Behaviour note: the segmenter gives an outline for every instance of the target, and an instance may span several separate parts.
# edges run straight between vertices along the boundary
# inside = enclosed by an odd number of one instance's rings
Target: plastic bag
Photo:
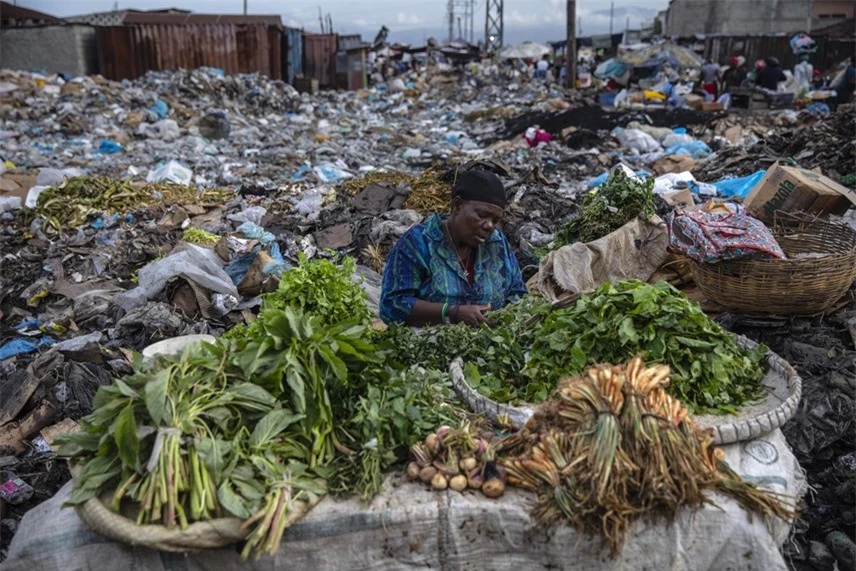
[[[189,185],[192,179],[193,173],[190,169],[182,165],[173,159],[168,162],[149,172],[146,178],[146,182],[172,182],[178,184]]]
[[[695,159],[705,158],[712,154],[712,151],[708,145],[701,141],[691,139],[689,142],[679,142],[665,149],[665,153],[670,155],[681,154],[688,155]]]
[[[227,219],[234,222],[249,222],[255,225],[259,225],[267,212],[266,208],[259,206],[253,206],[247,208],[240,212],[228,215]]]
[[[712,183],[712,185],[717,191],[718,196],[728,198],[735,197],[746,198],[750,192],[766,174],[766,170],[760,170],[753,174],[745,177],[726,179]]]
[[[138,128],[138,134],[150,138],[154,138],[166,141],[172,141],[176,139],[180,136],[180,129],[176,121],[171,119],[163,119],[153,124],[141,123]]]
[[[169,281],[176,277],[181,277],[213,292],[225,294],[240,298],[237,290],[230,277],[223,269],[221,260],[213,250],[182,242],[177,247],[177,251],[163,259],[154,261],[140,269],[138,273],[138,287],[116,296],[116,303],[128,311],[143,304],[160,293]]]
[[[264,228],[250,221],[246,221],[238,227],[237,231],[242,232],[246,238],[257,240],[264,246],[274,241],[275,237],[272,233],[265,231]]]
[[[657,152],[662,150],[660,144],[650,135],[638,129],[623,129],[617,126],[610,134],[617,139],[625,149],[635,150],[641,153]]]

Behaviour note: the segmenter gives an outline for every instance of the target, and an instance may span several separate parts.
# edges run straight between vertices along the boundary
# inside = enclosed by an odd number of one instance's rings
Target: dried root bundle
[[[641,515],[662,516],[670,520],[681,507],[697,508],[708,502],[707,492],[717,491],[736,499],[745,509],[789,520],[795,517],[794,507],[785,500],[740,479],[722,459],[722,452],[714,447],[712,432],[695,427],[686,406],[663,391],[669,381],[669,367],[664,365],[648,367],[637,356],[625,366],[600,365],[590,368],[581,376],[562,380],[549,401],[540,406],[522,431],[506,439],[501,446],[501,464],[507,471],[508,483],[538,493],[538,502],[533,515],[544,525],[552,525],[564,518],[587,533],[601,534],[613,553],[617,553],[630,523]]]

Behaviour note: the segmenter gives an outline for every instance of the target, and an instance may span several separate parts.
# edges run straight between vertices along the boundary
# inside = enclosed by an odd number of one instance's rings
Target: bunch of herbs
[[[619,169],[611,173],[603,185],[583,195],[579,215],[567,222],[556,232],[554,248],[578,242],[586,243],[602,237],[618,229],[640,215],[648,217],[655,213],[655,203],[652,178],[642,181],[635,180]]]

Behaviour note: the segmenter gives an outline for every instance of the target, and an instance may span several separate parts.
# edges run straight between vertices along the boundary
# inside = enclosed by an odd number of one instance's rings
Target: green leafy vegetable
[[[578,242],[590,242],[613,232],[639,215],[650,216],[655,212],[653,185],[653,177],[641,182],[628,177],[623,171],[615,170],[600,187],[585,194],[582,198],[579,215],[566,223],[556,232],[555,248]]]

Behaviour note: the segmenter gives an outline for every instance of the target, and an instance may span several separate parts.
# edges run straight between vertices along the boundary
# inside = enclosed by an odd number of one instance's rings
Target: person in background
[[[380,316],[384,322],[421,326],[445,323],[462,323],[478,327],[486,321],[485,313],[490,309],[498,309],[528,293],[518,263],[504,234],[497,228],[507,201],[505,189],[499,178],[489,171],[475,169],[460,174],[452,190],[451,214],[447,216],[433,214],[425,221],[407,231],[398,241],[389,254],[383,276],[380,305]]]
[[[723,75],[723,91],[728,92],[735,88],[740,87],[747,78],[747,72],[745,64],[746,59],[741,56],[731,57],[730,65]]]
[[[797,84],[802,90],[806,90],[810,89],[814,71],[813,67],[809,62],[809,57],[807,53],[800,56],[800,61],[794,68],[794,78]]]
[[[826,82],[825,79],[819,70],[815,69],[814,68],[812,82],[811,86],[812,90],[817,91],[824,90],[826,86]]]
[[[720,68],[719,64],[715,63],[710,59],[708,58],[701,69],[702,79],[702,90],[706,93],[710,94],[715,99],[717,96],[717,78]]]
[[[769,57],[764,60],[765,66],[757,72],[756,86],[772,91],[778,91],[778,83],[788,81],[777,58],[773,57]]]
[[[856,61],[856,57],[851,56],[847,66],[840,78],[836,78],[835,86],[831,86],[837,91],[837,104],[839,105],[848,103],[852,101],[856,90]]]
[[[549,60],[548,55],[545,54],[536,64],[536,68],[534,73],[534,77],[540,79],[547,79],[547,74],[550,68],[550,64]]]

